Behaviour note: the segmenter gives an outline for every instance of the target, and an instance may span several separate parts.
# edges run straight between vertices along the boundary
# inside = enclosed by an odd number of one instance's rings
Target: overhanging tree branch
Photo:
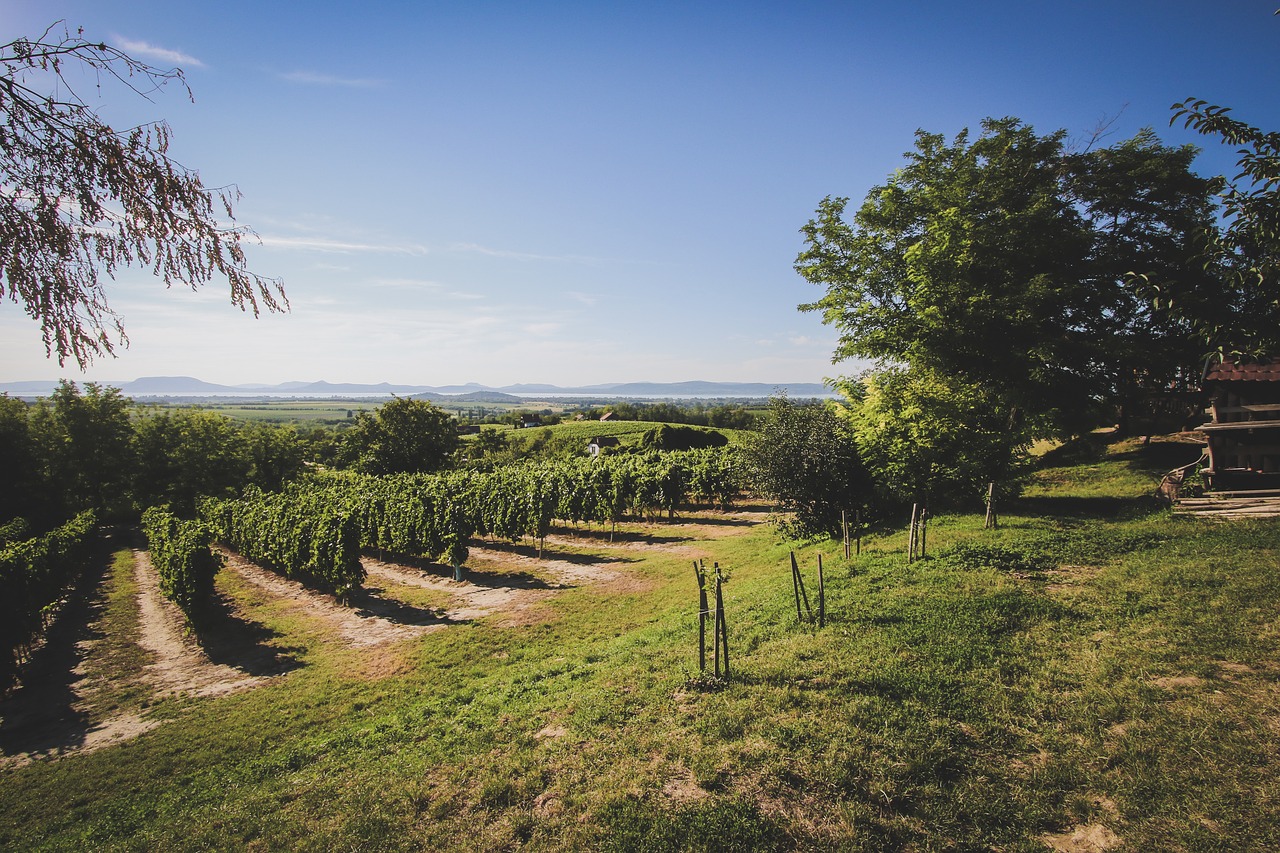
[[[52,36],[53,26],[36,40],[18,39],[0,47],[0,292],[40,323],[47,354],[57,356],[60,365],[71,357],[83,368],[97,356],[114,354],[115,345],[128,342],[121,317],[110,308],[100,274],[112,279],[123,266],[146,266],[169,287],[178,282],[195,289],[217,277],[228,280],[232,304],[246,311],[286,311],[288,304],[281,281],[249,271],[240,241],[257,235],[235,221],[233,206],[241,197],[235,186],[205,188],[199,175],[168,156],[172,132],[164,121],[118,131],[103,121],[77,92],[64,71],[71,62],[110,77],[144,98],[174,80],[191,94],[180,69],[163,70],[134,59],[118,49],[74,35]],[[28,85],[33,78],[45,85]]]

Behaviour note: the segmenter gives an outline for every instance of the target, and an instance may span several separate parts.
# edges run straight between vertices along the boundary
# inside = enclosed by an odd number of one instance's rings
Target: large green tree
[[[41,471],[41,493],[37,499],[49,505],[54,519],[63,520],[83,510],[97,510],[101,519],[120,520],[127,518],[132,511],[131,486],[135,458],[131,417],[131,402],[117,389],[90,382],[81,390],[76,383],[62,380],[50,397],[41,401],[29,414],[29,429]]]
[[[841,332],[836,359],[858,357],[917,368],[980,387],[1014,430],[1077,433],[1110,416],[1143,388],[1163,387],[1195,361],[1199,351],[1177,319],[1155,309],[1129,274],[1134,271],[1175,269],[1189,264],[1191,236],[1212,226],[1211,182],[1195,177],[1189,168],[1195,149],[1165,147],[1148,131],[1114,147],[1077,152],[1068,151],[1064,130],[1041,136],[1017,119],[986,119],[976,139],[965,130],[949,141],[940,134],[917,132],[915,149],[884,185],[873,187],[852,217],[846,217],[847,198],[826,198],[803,230],[806,246],[797,259],[796,270],[827,293],[803,310],[817,310]],[[1199,293],[1214,283],[1208,273],[1181,280],[1185,291]]]
[[[168,505],[174,513],[187,517],[194,517],[197,498],[204,496],[223,498],[232,496],[248,483],[252,467],[249,445],[241,430],[225,416],[208,412],[185,410],[150,413],[137,421],[134,432],[136,463],[134,471],[134,495],[140,509],[157,505]]]
[[[459,444],[456,422],[448,413],[427,401],[408,398],[397,398],[377,408],[374,414],[359,413],[355,425],[343,435],[344,462],[352,467],[373,474],[432,472],[446,466]]]
[[[920,368],[898,368],[870,372],[857,380],[843,383],[841,388],[853,403],[847,408],[860,457],[882,494],[894,501],[966,506],[974,504],[987,493],[988,484],[995,483],[1002,495],[1016,490],[1025,472],[1030,435],[1009,425],[1008,414],[992,405],[991,395],[982,387]]]
[[[841,530],[841,511],[851,512],[866,505],[870,496],[870,481],[861,462],[850,425],[830,404],[795,402],[783,395],[771,398],[767,414],[758,421],[757,430],[742,450],[753,489],[779,502],[782,509],[793,513],[792,519],[783,526],[784,532],[799,537],[822,534],[837,535]]]
[[[284,309],[287,304],[280,282],[248,271],[241,241],[252,232],[234,223],[232,204],[239,196],[234,187],[207,189],[198,175],[169,156],[170,129],[163,121],[121,130],[112,127],[82,99],[69,67],[81,66],[102,85],[115,85],[143,96],[171,82],[186,86],[181,71],[154,68],[111,46],[66,33],[59,37],[52,28],[36,39],[20,38],[0,46],[0,296],[18,304],[40,324],[47,352],[63,363],[70,357],[82,366],[127,340],[120,317],[110,309],[101,276],[114,277],[121,268],[133,265],[150,269],[167,287],[177,283],[195,288],[217,277],[229,282],[232,304],[251,311]]]

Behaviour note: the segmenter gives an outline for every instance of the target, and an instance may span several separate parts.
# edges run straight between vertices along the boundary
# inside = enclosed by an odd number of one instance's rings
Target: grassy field
[[[606,436],[618,438],[621,446],[639,445],[645,433],[664,424],[660,422],[640,421],[605,421],[591,420],[575,421],[571,420],[550,426],[515,429],[505,425],[483,425],[481,429],[498,429],[514,437],[529,439],[536,437],[544,430],[550,430],[552,441],[580,445],[584,448],[593,437]],[[714,429],[729,438],[730,443],[739,443],[752,432],[746,430],[724,429]],[[713,429],[708,427],[692,427],[696,429]]]
[[[155,727],[121,743],[21,764],[6,704],[0,738],[13,766],[0,772],[0,845],[7,849],[409,849],[1193,851],[1280,849],[1280,583],[1280,523],[1215,524],[1170,516],[1148,499],[1154,477],[1182,448],[1095,444],[1055,449],[1023,501],[1005,508],[1000,530],[983,532],[981,516],[939,516],[929,529],[929,558],[908,565],[900,528],[865,539],[862,557],[846,564],[831,542],[796,549],[813,596],[818,553],[825,555],[829,623],[822,629],[796,618],[786,543],[756,514],[698,514],[667,524],[624,526],[617,542],[595,531],[566,531],[550,539],[549,559],[538,563],[525,548],[477,547],[470,585],[428,590],[379,575],[355,611],[431,625],[412,636],[367,643],[230,568],[218,578],[233,628],[250,636],[259,672],[280,672],[253,689],[209,698],[146,689],[148,661],[128,643],[140,620],[127,550],[111,564],[94,602],[84,679],[119,686],[74,705],[86,733],[120,715],[140,717]],[[724,566],[733,676],[721,683],[698,675],[692,559]],[[486,614],[446,619],[450,594],[511,594]]]
[[[380,406],[382,402],[356,401],[330,401],[320,400],[310,401],[290,400],[285,401],[229,402],[157,405],[162,409],[188,409],[195,408],[216,413],[237,420],[274,424],[293,424],[305,427],[344,424],[350,422],[360,412],[372,412]]]

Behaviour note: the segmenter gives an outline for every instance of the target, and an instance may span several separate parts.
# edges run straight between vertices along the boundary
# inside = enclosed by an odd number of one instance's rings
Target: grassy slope
[[[829,624],[823,632],[796,622],[785,546],[768,527],[698,546],[732,571],[726,594],[736,674],[724,690],[697,683],[692,571],[684,555],[629,553],[623,568],[647,586],[574,589],[552,600],[553,620],[519,628],[480,622],[365,652],[344,648],[313,622],[226,574],[220,581],[301,665],[264,688],[216,700],[162,699],[152,712],[174,719],[128,744],[0,774],[0,847],[13,848],[505,849],[523,844],[548,849],[1045,849],[1043,839],[1077,830],[1139,850],[1280,849],[1280,641],[1275,624],[1280,524],[1215,525],[1168,517],[1141,498],[1165,460],[1125,447],[1104,460],[1058,453],[1063,466],[1047,470],[998,532],[982,532],[980,517],[942,516],[929,530],[932,555],[969,541],[984,548],[905,565],[901,532],[869,541],[852,567],[836,559],[831,545],[799,551],[812,590],[816,553],[827,554]]]

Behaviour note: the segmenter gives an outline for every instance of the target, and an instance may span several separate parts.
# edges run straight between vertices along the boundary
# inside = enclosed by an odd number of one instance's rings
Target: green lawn
[[[796,619],[787,544],[768,526],[732,516],[623,527],[627,548],[596,535],[561,535],[548,555],[581,566],[603,557],[611,579],[549,591],[534,609],[491,615],[399,642],[360,647],[297,608],[226,571],[218,581],[262,650],[290,664],[263,687],[224,697],[137,696],[142,661],[115,642],[92,671],[128,685],[115,699],[162,724],[120,745],[0,772],[0,845],[7,849],[255,849],[956,850],[1280,850],[1280,635],[1278,631],[1280,523],[1217,524],[1172,517],[1147,498],[1153,479],[1178,449],[1098,442],[1052,451],[1024,500],[1004,508],[999,531],[982,531],[982,516],[942,515],[929,527],[929,557],[908,566],[900,528],[865,540],[862,558],[846,564],[831,542],[796,549],[813,597],[818,553],[825,557],[828,623],[824,630]],[[698,677],[693,556],[724,566],[733,676],[723,684]],[[114,635],[131,630],[123,558],[109,573],[103,628]],[[527,573],[491,576],[491,583],[539,584]],[[92,721],[114,712],[101,702],[87,711]],[[438,599],[419,593],[414,606],[433,606]]]

